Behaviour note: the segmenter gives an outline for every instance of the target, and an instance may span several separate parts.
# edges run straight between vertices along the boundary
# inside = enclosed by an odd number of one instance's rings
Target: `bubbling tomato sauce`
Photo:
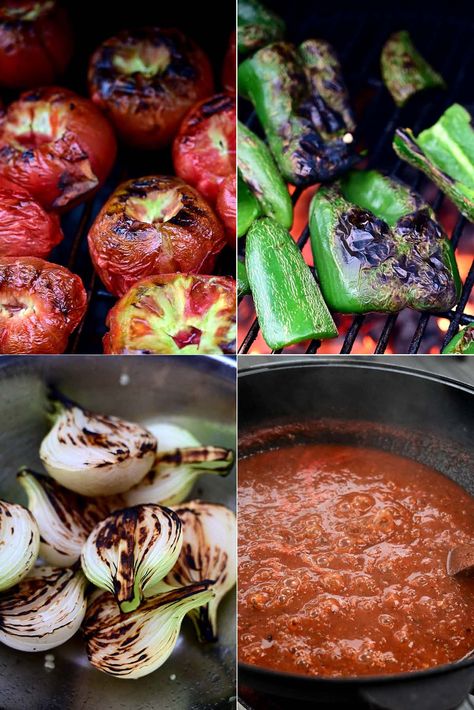
[[[282,671],[322,676],[351,676],[374,675],[420,670],[460,659],[474,647],[474,576],[448,577],[446,570],[447,552],[455,545],[474,542],[474,499],[458,485],[436,471],[414,461],[382,451],[338,445],[303,444],[256,453],[239,462],[239,657],[244,662]]]

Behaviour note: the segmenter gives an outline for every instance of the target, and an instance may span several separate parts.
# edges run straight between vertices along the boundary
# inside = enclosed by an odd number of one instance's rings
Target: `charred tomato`
[[[95,269],[110,292],[116,295],[122,295],[136,282],[147,275],[180,272],[203,273],[212,272],[216,256],[226,244],[223,227],[211,208],[196,190],[175,177],[159,176],[150,176],[128,181],[119,186],[100,211],[88,235],[89,249]]]
[[[228,176],[220,185],[216,206],[217,213],[224,225],[229,246],[235,248],[236,244],[237,201],[236,188],[236,177],[235,173]]]
[[[95,103],[108,114],[123,142],[133,146],[143,148],[161,148],[172,140],[184,115],[195,102],[213,92],[213,80],[211,66],[205,53],[190,39],[176,29],[162,29],[153,27],[130,31],[124,31],[104,42],[93,55],[90,61],[88,76],[90,96]]]
[[[183,121],[173,144],[173,162],[176,173],[184,180],[198,189],[201,194],[213,204],[215,204],[220,185],[227,176],[235,172],[236,158],[236,117],[235,98],[225,94],[218,94],[199,103],[190,111]]]
[[[83,318],[86,308],[87,296],[81,279],[64,267],[33,257],[2,257],[0,261],[0,354],[36,354],[61,353],[65,350],[69,336]]]
[[[110,354],[144,353],[165,354],[203,354],[222,353],[229,354],[235,352],[235,330],[236,284],[231,277],[182,274],[168,274],[141,280],[116,304],[108,314],[107,323],[109,331],[104,337],[104,352]]]
[[[222,84],[226,92],[232,94],[236,94],[236,67],[237,63],[236,48],[236,33],[233,31],[230,38],[227,52],[224,59],[222,74]]]
[[[73,40],[71,28],[66,11],[54,0],[6,0],[0,4],[0,84],[9,88],[31,87],[50,84],[65,71],[71,57],[73,48]]]
[[[62,241],[63,237],[59,219],[56,214],[46,212],[36,200],[23,188],[5,179],[0,176],[0,256],[25,256],[46,257],[54,247]]]
[[[112,128],[98,109],[89,101],[66,89],[49,87],[23,93],[18,100],[12,103],[0,117],[0,174],[27,189],[45,209],[65,209],[83,199],[104,182],[114,163],[116,151],[116,143]]]

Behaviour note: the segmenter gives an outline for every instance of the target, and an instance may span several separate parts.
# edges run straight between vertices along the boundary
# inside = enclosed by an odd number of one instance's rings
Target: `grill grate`
[[[61,223],[65,239],[51,253],[47,260],[67,267],[82,278],[88,297],[88,305],[86,314],[78,329],[72,334],[66,353],[102,353],[102,338],[106,331],[105,321],[108,312],[117,299],[107,292],[94,272],[87,247],[87,235],[92,223],[102,206],[116,187],[125,180],[152,174],[170,175],[174,174],[169,148],[159,151],[138,151],[119,146],[117,162],[105,185],[91,198],[62,216]],[[184,14],[181,7],[164,6],[157,9],[149,3],[139,0],[134,3],[132,8],[118,4],[113,13],[97,14],[93,0],[84,0],[80,3],[70,0],[62,0],[70,13],[76,36],[76,46],[71,64],[65,76],[57,80],[59,85],[68,87],[84,96],[88,95],[86,83],[88,59],[100,42],[125,28],[154,25],[165,27],[178,27],[197,42],[207,54],[213,67],[216,92],[221,90],[220,81],[223,60],[231,31],[235,25],[235,8],[224,4],[220,10],[221,31],[217,37],[200,5],[188,5]],[[224,275],[235,275],[235,252],[226,246],[218,259],[214,272]],[[7,91],[2,96],[6,104],[16,99],[19,92]]]
[[[438,216],[447,199],[424,175],[399,159],[391,148],[393,133],[397,126],[410,126],[415,133],[434,122],[451,103],[459,101],[469,106],[469,78],[474,68],[474,50],[471,39],[473,26],[471,22],[448,17],[428,15],[422,12],[373,14],[369,16],[349,11],[328,16],[307,17],[304,25],[290,25],[289,35],[297,42],[311,36],[320,36],[332,42],[338,51],[358,118],[358,136],[361,144],[369,148],[367,167],[381,169],[393,177],[399,178],[424,195]],[[447,79],[448,89],[442,93],[426,92],[413,98],[411,103],[402,109],[396,108],[380,77],[378,62],[383,44],[390,33],[404,27],[410,31],[418,48]],[[466,311],[474,284],[474,260],[463,283],[462,293],[458,305],[449,312],[420,312],[405,353],[415,354],[425,345],[424,338],[431,319],[441,317],[449,321],[449,326],[444,336],[440,330],[435,349],[440,352],[444,346],[457,332],[460,327],[474,322],[474,315]],[[384,353],[389,345],[395,340],[395,330],[401,314],[385,316],[380,334],[373,348],[376,354]],[[351,352],[369,315],[355,315],[345,331],[340,353],[347,354]],[[451,241],[457,257],[462,240],[466,241],[470,223],[456,210],[456,221],[451,233]],[[251,353],[260,328],[256,317],[242,339],[238,353]],[[304,248],[310,236],[307,221],[296,241],[300,249]],[[315,340],[306,345],[306,354],[317,354],[322,342]],[[247,118],[247,125],[258,131],[256,115],[252,112]],[[295,208],[299,203],[303,190],[297,188],[292,196]],[[272,352],[296,352],[293,347]],[[365,103],[362,112],[357,108]]]

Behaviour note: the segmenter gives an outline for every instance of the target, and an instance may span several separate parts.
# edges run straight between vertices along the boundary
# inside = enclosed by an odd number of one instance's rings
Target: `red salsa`
[[[436,471],[409,459],[377,450],[335,445],[303,444],[257,453],[239,461],[239,649],[240,661],[282,671],[324,676],[352,676],[385,674],[423,669],[460,659],[474,647],[474,576],[448,577],[446,570],[447,553],[457,544],[474,543],[474,499],[458,485]]]

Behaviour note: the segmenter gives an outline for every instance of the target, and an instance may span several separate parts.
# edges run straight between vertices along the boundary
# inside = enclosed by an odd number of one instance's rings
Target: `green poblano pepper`
[[[244,125],[239,122],[238,127],[238,168],[243,179],[256,198],[263,214],[274,219],[286,228],[290,228],[293,221],[293,208],[286,184],[281,176],[270,152],[266,144]]]
[[[415,93],[429,88],[444,87],[445,83],[441,75],[435,71],[416,49],[408,32],[403,30],[392,34],[384,45],[381,56],[381,71],[383,79],[396,104],[402,107]]]
[[[239,67],[239,92],[252,102],[266,135],[269,146],[282,175],[286,181],[298,186],[329,180],[345,171],[356,159],[352,148],[354,123],[346,89],[337,57],[329,44],[321,40],[307,40],[298,48],[287,42],[277,42],[261,49],[252,57],[245,60]]]
[[[283,38],[285,31],[285,23],[280,17],[270,10],[257,0],[239,0],[238,5],[238,50],[240,54],[247,54],[271,42]]]
[[[247,235],[245,263],[249,282],[261,330],[266,343],[273,349],[281,348],[288,345],[310,339],[332,338],[337,336],[337,329],[316,282],[298,247],[287,230],[271,218],[261,218],[253,223]]]
[[[474,222],[474,132],[471,116],[465,108],[458,104],[452,104],[435,124],[422,132],[415,138],[411,130],[399,128],[396,131],[393,144],[394,149],[398,156],[427,175],[456,205],[462,214]]]
[[[434,213],[421,197],[404,185],[387,177],[376,171],[352,171],[336,185],[321,188],[315,195],[310,206],[310,230],[313,255],[324,297],[330,309],[342,313],[397,312],[407,306],[419,310],[447,310],[455,305],[460,296],[461,284],[451,245],[442,228],[435,219]]]
[[[442,351],[443,354],[474,355],[474,325],[468,325],[457,333],[447,344]]]
[[[258,202],[255,196],[249,189],[239,173],[238,175],[237,200],[238,204],[237,217],[237,231],[238,237],[244,236],[255,219],[262,213]]]

